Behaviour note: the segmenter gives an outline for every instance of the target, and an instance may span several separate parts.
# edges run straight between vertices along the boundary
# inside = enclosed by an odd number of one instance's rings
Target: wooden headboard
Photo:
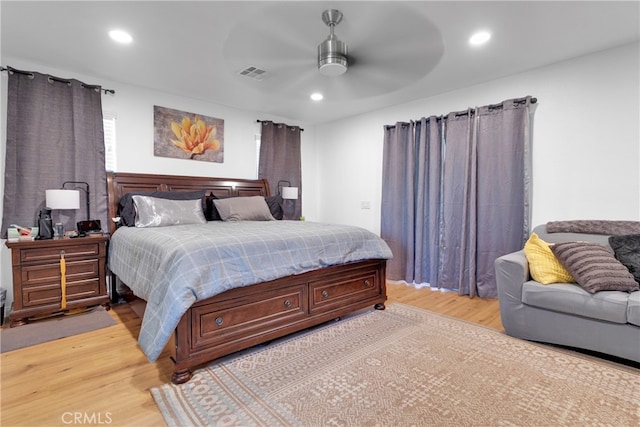
[[[150,174],[120,173],[108,172],[107,177],[109,208],[109,219],[117,217],[118,201],[123,195],[130,192],[169,191],[184,191],[205,190],[207,195],[211,192],[219,197],[232,197],[262,195],[266,197],[270,195],[269,185],[266,179],[251,180],[245,179],[185,176]],[[109,229],[110,233],[115,232],[115,224],[110,220]]]

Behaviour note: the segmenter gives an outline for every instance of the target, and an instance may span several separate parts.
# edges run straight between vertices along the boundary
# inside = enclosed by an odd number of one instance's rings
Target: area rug
[[[90,311],[72,315],[64,315],[47,319],[40,320],[24,325],[12,328],[7,328],[0,330],[0,351],[2,353],[50,341],[91,331],[115,325],[117,323],[102,307],[98,307]]]
[[[640,370],[569,354],[550,348],[509,337],[497,331],[394,302],[383,311],[366,312],[212,364],[196,371],[190,381],[181,385],[167,384],[150,390],[168,426],[506,426],[584,426],[591,425],[640,426]]]

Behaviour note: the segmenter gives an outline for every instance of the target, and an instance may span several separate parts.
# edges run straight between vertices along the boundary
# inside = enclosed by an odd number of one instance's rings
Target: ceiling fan
[[[395,91],[408,86],[426,76],[435,66],[443,55],[444,45],[440,31],[427,17],[413,10],[410,2],[347,2],[332,3],[335,8],[327,9],[318,2],[266,2],[252,13],[246,15],[232,27],[223,46],[224,60],[230,72],[238,74],[249,68],[252,76],[258,68],[259,79],[248,79],[244,74],[239,82],[248,87],[255,87],[258,95],[269,92],[294,99],[307,100],[311,91],[321,91],[326,101],[339,101],[345,99],[362,99]],[[323,25],[317,19],[319,15],[329,30],[329,36],[320,43]],[[349,46],[335,35],[335,29],[340,24],[340,37],[349,41]]]
[[[348,67],[348,47],[346,43],[337,39],[334,32],[336,26],[342,21],[343,15],[339,10],[333,9],[329,9],[322,12],[322,20],[330,29],[330,34],[327,39],[318,45],[318,69],[320,73],[326,76],[337,76],[346,72]]]

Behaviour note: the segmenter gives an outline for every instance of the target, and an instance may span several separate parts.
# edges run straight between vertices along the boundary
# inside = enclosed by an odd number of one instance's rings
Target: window
[[[105,171],[116,171],[116,113],[105,112],[103,115],[104,142],[105,146]]]

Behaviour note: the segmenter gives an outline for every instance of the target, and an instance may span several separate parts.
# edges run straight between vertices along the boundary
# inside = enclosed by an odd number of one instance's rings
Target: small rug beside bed
[[[85,312],[69,315],[64,315],[38,320],[28,324],[12,328],[7,327],[0,331],[0,349],[2,353],[51,341],[116,325],[117,323],[103,307],[99,306]]]
[[[394,425],[483,425],[639,425],[640,371],[582,357],[512,338],[494,330],[394,302],[384,311],[372,311],[346,318],[235,356],[226,358],[196,371],[188,383],[180,385],[167,384],[150,390],[168,426],[203,426],[226,425],[249,426]]]

